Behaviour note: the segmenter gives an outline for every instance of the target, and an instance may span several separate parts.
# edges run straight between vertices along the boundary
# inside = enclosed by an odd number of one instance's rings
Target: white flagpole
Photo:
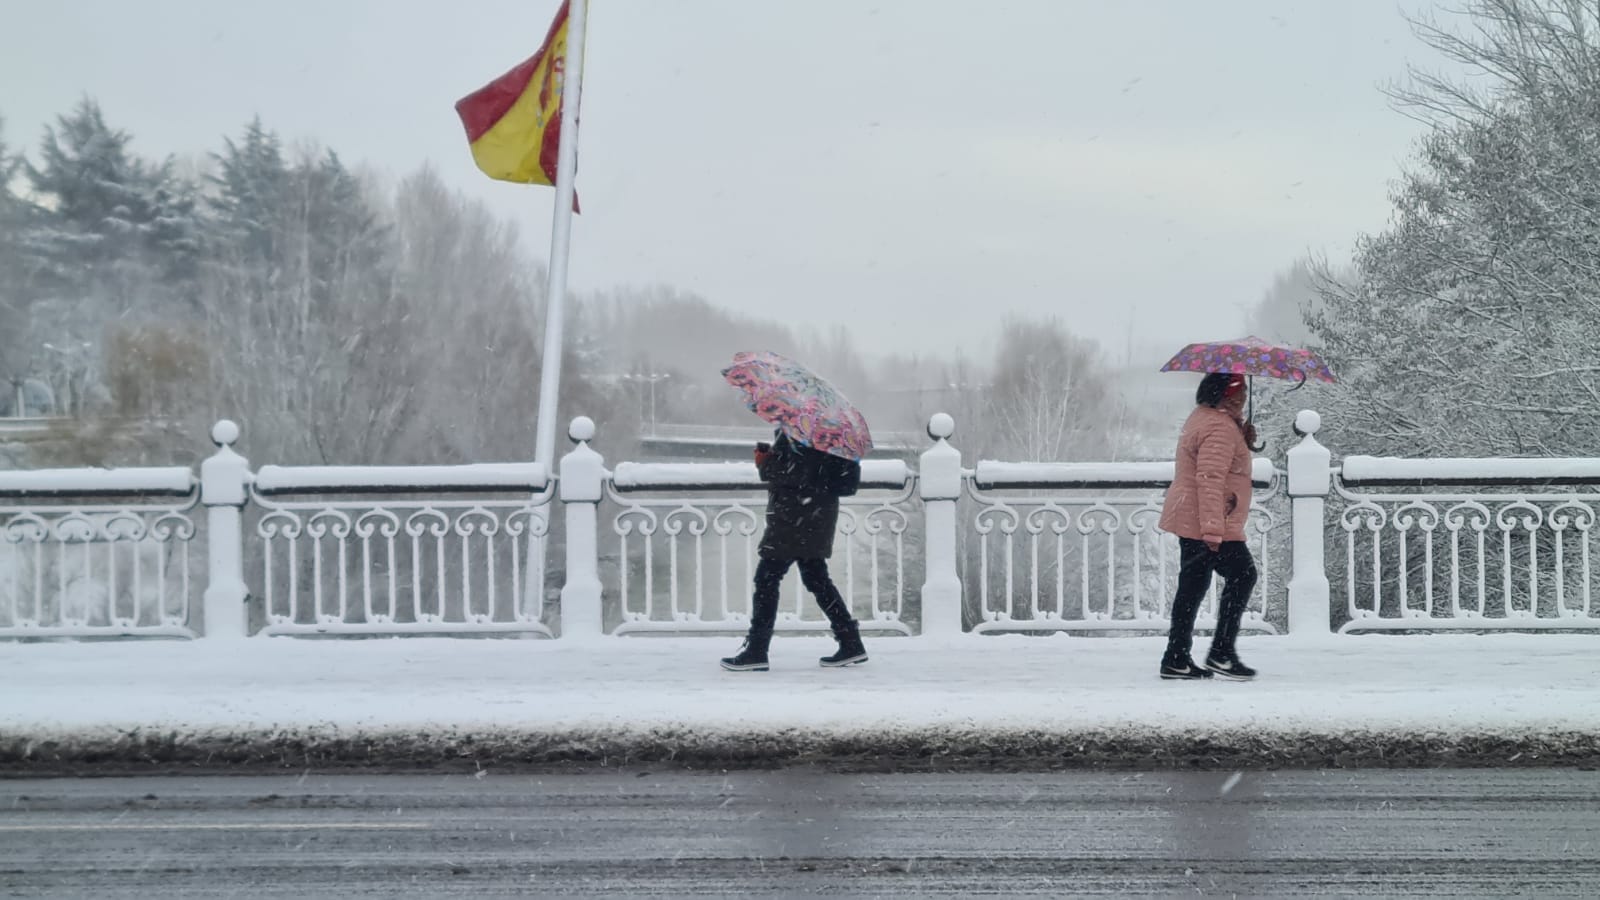
[[[548,274],[547,303],[539,404],[537,415],[535,461],[544,464],[553,474],[555,438],[563,345],[567,274],[578,136],[578,112],[583,64],[587,0],[569,0],[567,37],[553,222]]]
[[[567,268],[571,226],[578,133],[577,110],[580,96],[585,27],[586,0],[569,0],[566,55],[564,59],[562,105],[551,243],[548,273],[547,304],[539,404],[537,412],[535,462],[542,463],[550,477],[556,474],[554,451],[562,357]],[[529,528],[528,540],[529,573],[545,571],[544,542],[545,528]],[[543,610],[545,587],[541,580],[530,576],[523,585],[525,609]],[[547,524],[551,504],[541,504],[534,515]]]

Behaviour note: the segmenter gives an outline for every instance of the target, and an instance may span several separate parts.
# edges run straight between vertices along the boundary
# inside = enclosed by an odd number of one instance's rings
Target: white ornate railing
[[[253,527],[266,634],[347,633],[552,633],[543,620],[546,542],[553,483],[537,464],[487,464],[437,467],[262,467],[250,491],[257,514]]]
[[[0,472],[0,638],[127,636],[195,637],[190,615],[195,581],[191,579],[191,547],[197,530],[193,512],[200,498],[192,471],[181,468],[50,470]]]
[[[1343,501],[1332,536],[1333,563],[1343,568],[1343,631],[1468,629],[1472,630],[1599,629],[1591,562],[1597,510],[1600,506],[1600,459],[1384,459],[1356,456],[1345,459],[1333,487]]]
[[[745,629],[766,493],[752,464],[620,464],[613,473],[593,447],[594,423],[579,417],[555,478],[540,464],[397,467],[251,467],[233,448],[240,429],[224,419],[211,430],[218,451],[201,462],[198,481],[188,468],[44,470],[0,473],[0,638],[155,636],[238,638],[259,634],[469,634],[507,632],[553,635],[547,556],[556,506],[560,507],[560,635],[572,641],[633,632],[731,632]],[[1261,576],[1243,627],[1309,639],[1335,631],[1600,630],[1593,562],[1600,505],[1600,459],[1346,459],[1339,468],[1316,438],[1321,417],[1301,410],[1284,470],[1258,459],[1249,535]],[[858,618],[871,630],[956,639],[965,632],[1164,631],[1177,575],[1176,541],[1156,527],[1172,464],[981,463],[965,470],[948,415],[929,421],[930,444],[915,463],[869,460],[859,495],[843,500],[831,573]],[[793,572],[783,589],[779,628],[796,632],[827,627]],[[1214,589],[1196,624],[1214,625]]]
[[[978,606],[977,632],[1026,631],[1148,631],[1165,629],[1178,575],[1178,540],[1157,528],[1165,488],[1174,476],[1172,463],[1009,463],[982,461],[966,480],[976,552],[968,554],[967,586]],[[1247,532],[1260,577],[1243,621],[1243,629],[1276,633],[1279,629],[1268,617],[1268,600],[1281,589],[1269,536],[1281,520],[1276,473],[1270,461],[1258,459],[1253,477],[1256,487]],[[1197,619],[1197,627],[1214,627],[1217,591],[1214,584]]]
[[[611,535],[615,538],[619,622],[612,632],[737,631],[747,628],[757,549],[764,523],[765,493],[753,463],[674,464],[619,463],[606,487]],[[870,461],[864,464],[860,494],[842,499],[831,574],[847,602],[866,629],[911,633],[907,604],[919,573],[908,572],[907,535],[914,523],[914,479],[904,462]],[[778,621],[779,631],[813,631],[828,627],[800,585],[797,572],[791,571],[782,591]]]

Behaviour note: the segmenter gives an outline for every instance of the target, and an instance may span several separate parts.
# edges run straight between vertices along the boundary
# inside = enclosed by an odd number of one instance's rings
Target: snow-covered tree
[[[207,385],[212,401],[199,415],[237,417],[253,437],[252,450],[293,462],[377,462],[402,458],[407,451],[397,437],[413,423],[411,404],[425,361],[413,343],[420,332],[396,298],[392,236],[370,189],[331,152],[310,146],[286,163],[276,137],[255,121],[217,157],[208,209],[213,222],[202,308],[206,344],[214,359]]]
[[[1600,60],[1600,8],[1570,0],[1471,0],[1462,31],[1431,22],[1415,22],[1420,39],[1472,73],[1464,82],[1416,72],[1411,86],[1394,92],[1404,109],[1430,126],[1393,195],[1394,213],[1389,227],[1358,242],[1354,277],[1329,283],[1313,327],[1342,384],[1318,392],[1325,422],[1322,439],[1338,452],[1412,456],[1591,456],[1600,440],[1594,410],[1600,403],[1600,368],[1592,350],[1600,336]],[[1513,603],[1534,571],[1546,583],[1561,576],[1548,543],[1540,542],[1538,567],[1526,547],[1510,549],[1508,562],[1520,569],[1509,597],[1491,597],[1491,603]],[[1397,602],[1399,573],[1388,569],[1397,532],[1382,532],[1386,604]],[[1423,583],[1422,563],[1415,555],[1408,564],[1410,585]],[[1441,579],[1451,563],[1435,557]]]
[[[542,345],[543,269],[522,252],[516,228],[448,187],[430,167],[403,179],[396,192],[393,211],[396,265],[394,300],[415,325],[413,353],[420,361],[416,384],[422,416],[419,439],[431,459],[527,459],[533,451]],[[576,374],[567,369],[563,394],[578,384]]]
[[[1058,319],[1038,321],[1011,317],[1003,323],[990,384],[986,391],[986,411],[975,423],[977,433],[967,444],[985,443],[1005,458],[1032,460],[1112,459],[1119,447],[1128,412],[1107,374],[1107,366],[1097,343],[1072,335]]]
[[[191,263],[197,248],[193,191],[174,176],[171,160],[153,165],[129,151],[130,134],[108,125],[97,103],[87,98],[47,129],[39,150],[40,165],[26,165],[31,190],[48,213],[33,240],[53,260],[58,276],[67,283],[81,283],[79,274],[99,264],[125,263],[134,260],[154,265],[163,275],[182,274]],[[135,300],[131,284],[124,284],[118,298],[125,303]],[[103,272],[92,272],[90,277],[122,280]]]
[[[1422,40],[1479,75],[1465,84],[1421,74],[1397,97],[1431,126],[1395,193],[1392,225],[1360,241],[1352,280],[1330,283],[1312,327],[1343,382],[1325,404],[1331,439],[1341,452],[1419,455],[1591,455],[1600,437],[1593,413],[1600,400],[1600,369],[1592,353],[1600,328],[1600,40],[1600,9],[1570,0],[1472,0],[1470,29],[1461,34],[1425,21],[1416,24]]]
[[[153,164],[131,152],[129,133],[110,127],[96,102],[86,99],[46,129],[38,151],[38,164],[24,163],[30,208],[17,235],[27,262],[14,270],[15,295],[10,300],[16,323],[8,329],[10,368],[46,378],[62,410],[81,416],[111,405],[102,351],[106,339],[115,329],[192,313],[200,228],[193,187],[175,175],[171,161]]]
[[[7,226],[5,230],[0,232],[0,240],[9,242],[15,240],[15,229],[20,223],[20,217],[25,204],[22,198],[13,193],[13,183],[19,175],[24,161],[21,155],[13,152],[6,139],[4,118],[0,116],[0,221]]]
[[[4,120],[0,118],[0,376],[5,380],[0,389],[9,393],[15,381],[31,374],[26,370],[28,347],[23,337],[25,330],[24,299],[39,262],[27,251],[24,237],[35,213],[33,206],[16,191],[24,160],[20,153],[15,153],[5,139]]]
[[[211,155],[217,170],[207,178],[214,190],[207,202],[216,247],[225,249],[224,258],[257,264],[264,276],[272,278],[282,261],[281,239],[286,216],[286,204],[290,174],[278,136],[265,128],[258,116],[249,122],[239,140],[224,138],[224,151]]]

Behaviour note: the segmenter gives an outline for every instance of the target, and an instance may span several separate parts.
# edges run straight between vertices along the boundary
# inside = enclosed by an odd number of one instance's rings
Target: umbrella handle
[[[1249,395],[1249,402],[1250,408],[1245,423],[1247,426],[1253,424],[1253,401],[1254,397],[1253,384],[1253,374],[1249,378],[1250,384]],[[1254,452],[1258,453],[1264,450],[1266,446],[1266,442],[1263,439],[1258,446],[1247,443],[1247,448]]]
[[[1292,387],[1288,389],[1285,393],[1300,389],[1306,384],[1307,379],[1307,375],[1304,370],[1297,370],[1294,370],[1299,377],[1296,384]]]

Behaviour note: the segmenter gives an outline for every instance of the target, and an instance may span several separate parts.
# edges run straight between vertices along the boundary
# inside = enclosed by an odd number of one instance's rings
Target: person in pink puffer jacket
[[[1183,426],[1177,446],[1175,476],[1167,493],[1159,526],[1180,538],[1180,566],[1177,589],[1172,606],[1168,643],[1159,671],[1162,679],[1204,679],[1216,675],[1233,680],[1250,680],[1257,672],[1239,661],[1235,645],[1243,614],[1257,578],[1257,570],[1245,540],[1244,526],[1250,510],[1253,426],[1242,419],[1248,394],[1244,376],[1215,372],[1204,377],[1196,393],[1197,406]],[[1198,610],[1215,572],[1225,579],[1218,611],[1218,620],[1204,668],[1195,665],[1191,657],[1193,624]]]

